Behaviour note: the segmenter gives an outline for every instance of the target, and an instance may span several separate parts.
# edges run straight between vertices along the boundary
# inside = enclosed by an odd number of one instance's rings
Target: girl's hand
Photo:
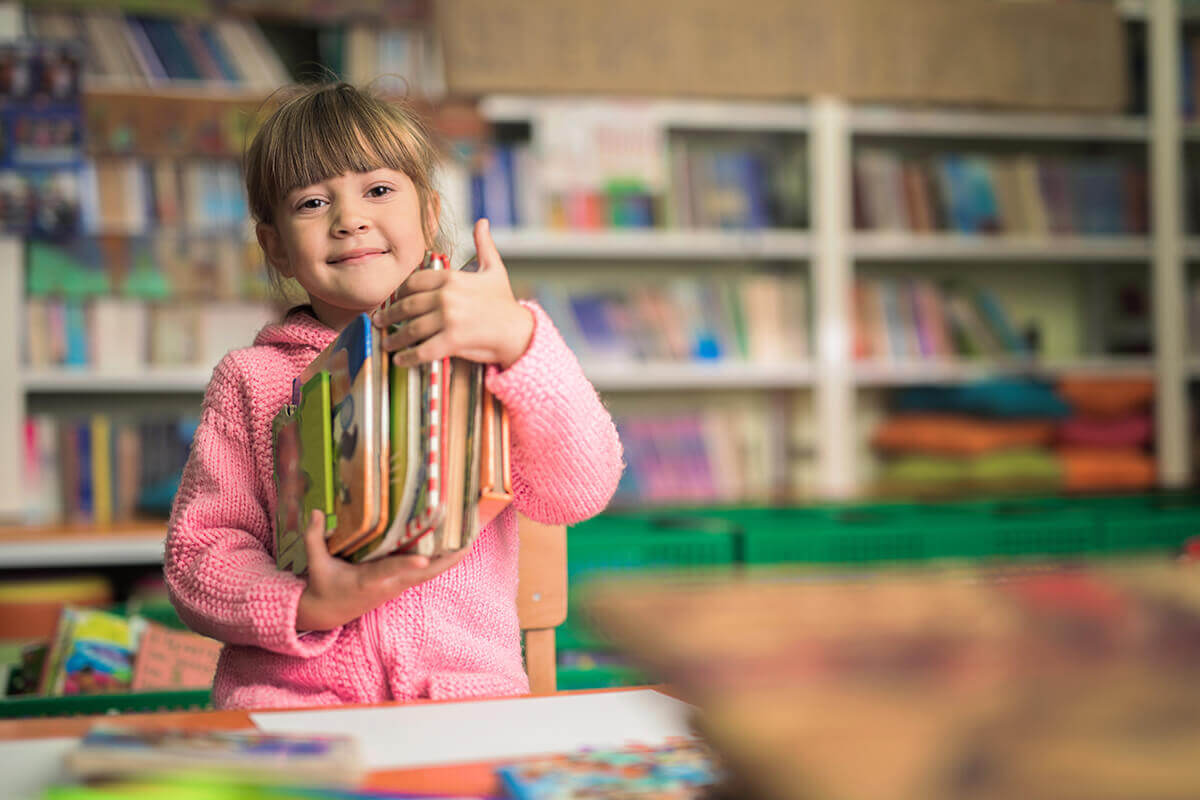
[[[394,555],[359,564],[350,563],[329,553],[326,547],[324,514],[315,510],[305,536],[308,564],[307,585],[299,600],[296,625],[298,631],[328,630],[352,621],[411,587],[430,579],[459,563],[467,553],[466,549],[433,559],[416,555]]]
[[[490,235],[488,219],[480,219],[473,230],[479,264],[478,272],[464,272],[457,270],[416,270],[399,288],[397,302],[375,313],[374,321],[382,328],[403,322],[399,330],[385,337],[385,349],[395,352],[394,363],[409,367],[449,356],[456,356],[480,363],[496,363],[502,368],[509,367],[524,354],[532,336],[534,323],[532,314],[514,299],[506,269]]]

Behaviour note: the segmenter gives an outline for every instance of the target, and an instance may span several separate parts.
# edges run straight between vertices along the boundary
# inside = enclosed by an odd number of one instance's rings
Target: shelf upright
[[[813,102],[811,131],[809,139],[811,169],[812,247],[811,277],[814,299],[815,368],[814,405],[816,416],[817,492],[822,498],[839,499],[852,495],[856,489],[854,420],[855,389],[851,347],[851,312],[850,303],[853,269],[851,258],[851,159],[847,104],[841,99],[820,96]]]
[[[0,375],[6,376],[0,383],[0,423],[4,428],[0,443],[0,520],[17,517],[22,508],[22,489],[21,466],[25,412],[25,398],[21,367],[20,349],[24,294],[23,278],[24,270],[23,244],[21,239],[13,236],[0,237],[0,327]]]
[[[1160,484],[1176,488],[1190,482],[1191,436],[1187,403],[1185,289],[1183,251],[1181,175],[1183,166],[1179,100],[1179,68],[1180,50],[1178,0],[1146,0],[1150,59],[1150,109],[1152,130],[1150,150],[1152,198],[1153,292],[1157,464]]]

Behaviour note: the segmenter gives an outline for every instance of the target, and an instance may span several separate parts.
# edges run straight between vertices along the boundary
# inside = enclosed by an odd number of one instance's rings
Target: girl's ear
[[[440,194],[436,191],[430,190],[429,199],[426,210],[426,226],[431,247],[433,240],[437,237],[440,227]]]
[[[268,264],[272,267],[284,278],[293,278],[290,262],[278,231],[274,226],[264,223],[258,223],[255,230],[258,242],[263,250]]]

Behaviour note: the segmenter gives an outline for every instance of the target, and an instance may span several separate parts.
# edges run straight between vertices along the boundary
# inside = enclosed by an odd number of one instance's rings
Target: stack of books
[[[275,546],[278,567],[302,574],[308,567],[303,533],[315,509],[325,513],[326,543],[330,553],[359,563],[399,552],[434,556],[470,547],[477,533],[512,501],[507,415],[504,408],[484,386],[484,365],[451,356],[412,368],[393,366],[383,346],[383,335],[363,312],[294,381],[292,399],[273,420],[275,475],[278,496]],[[423,269],[446,269],[445,256],[427,253]]]

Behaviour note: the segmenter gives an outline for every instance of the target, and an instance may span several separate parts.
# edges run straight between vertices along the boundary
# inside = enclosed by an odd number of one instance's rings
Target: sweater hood
[[[331,343],[337,337],[337,332],[316,319],[309,311],[302,309],[294,309],[286,315],[282,322],[270,324],[262,328],[257,335],[254,342],[255,346],[268,346],[289,348],[294,347],[307,347],[319,352]]]

